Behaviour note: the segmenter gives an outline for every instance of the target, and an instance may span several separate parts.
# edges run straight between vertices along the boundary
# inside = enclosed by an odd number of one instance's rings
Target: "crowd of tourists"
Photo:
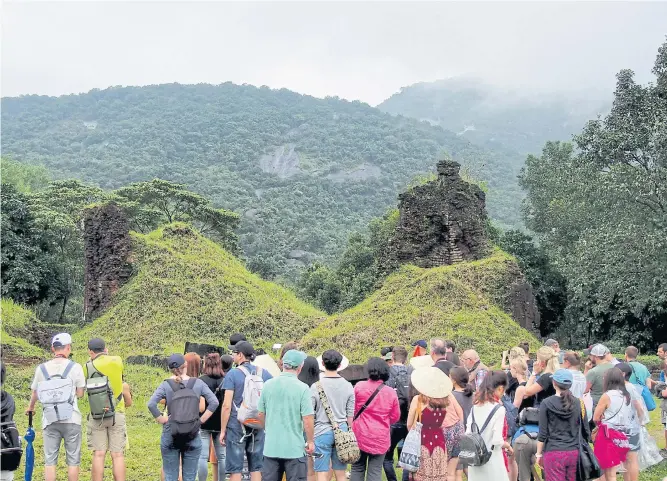
[[[386,347],[365,363],[366,378],[353,385],[340,374],[350,363],[339,350],[327,350],[315,359],[299,349],[295,341],[283,345],[277,362],[265,354],[260,355],[242,333],[230,337],[229,354],[209,353],[202,360],[196,353],[172,354],[166,362],[171,376],[159,384],[148,401],[148,410],[161,429],[162,480],[205,481],[212,464],[212,479],[238,481],[246,474],[251,481],[331,481],[381,481],[383,471],[388,481],[397,481],[397,467],[402,469],[402,480],[434,481],[504,481],[573,481],[596,478],[614,481],[620,472],[626,481],[638,481],[639,470],[663,460],[654,441],[645,428],[658,397],[667,441],[667,343],[658,347],[662,371],[656,381],[638,358],[638,348],[628,347],[622,360],[616,359],[603,344],[595,344],[582,353],[561,350],[558,342],[550,338],[532,357],[527,342],[502,353],[501,370],[487,367],[473,348],[458,353],[453,342],[442,339],[414,341],[411,356],[405,346]],[[126,480],[124,453],[127,441],[125,410],[133,404],[130,386],[124,382],[122,358],[109,354],[103,339],[88,341],[89,360],[82,366],[70,359],[72,338],[63,332],[52,339],[53,358],[36,368],[26,414],[33,414],[38,401],[42,406],[43,461],[45,481],[55,481],[59,449],[64,444],[69,481],[78,480],[82,438],[82,416],[76,400],[87,394],[90,408],[86,423],[88,448],[92,451],[92,481],[103,481],[106,452],[110,452],[114,481]],[[14,399],[2,389],[3,455],[1,481],[12,480],[16,467],[5,439],[7,426],[13,427]]]

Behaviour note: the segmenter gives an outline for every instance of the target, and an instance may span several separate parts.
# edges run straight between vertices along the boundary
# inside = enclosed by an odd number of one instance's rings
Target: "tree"
[[[653,71],[658,83],[644,86],[635,84],[632,71],[624,70],[618,74],[614,102],[610,113],[603,119],[591,121],[575,139],[578,152],[569,144],[547,143],[541,157],[530,156],[519,180],[528,193],[524,210],[526,225],[535,232],[557,268],[567,279],[569,297],[566,312],[568,332],[584,340],[616,338],[640,346],[649,346],[653,340],[667,335],[667,256],[667,76],[667,41],[660,49]]]
[[[13,185],[16,190],[23,193],[28,193],[37,191],[46,187],[50,180],[50,176],[46,168],[42,166],[32,165],[18,162],[9,157],[4,157],[0,159],[2,183]]]
[[[51,275],[51,254],[49,244],[44,240],[43,233],[37,226],[29,204],[28,196],[20,192],[11,184],[3,183],[0,191],[1,229],[2,249],[1,247],[2,296],[12,298],[16,303],[33,304],[46,299],[49,295],[52,280]]]
[[[117,201],[129,214],[132,228],[140,232],[146,232],[151,231],[161,225],[178,221],[192,223],[203,234],[218,242],[229,251],[238,255],[240,251],[238,244],[238,237],[235,232],[239,224],[240,215],[227,210],[214,208],[209,200],[202,196],[186,189],[184,185],[158,179],[147,182],[134,183],[116,190],[110,198]]]

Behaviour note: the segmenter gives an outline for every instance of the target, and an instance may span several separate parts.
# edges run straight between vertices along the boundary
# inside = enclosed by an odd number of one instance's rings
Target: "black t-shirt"
[[[535,398],[535,402],[534,406],[537,407],[547,398],[551,396],[556,394],[555,388],[553,387],[552,380],[552,373],[543,373],[535,382],[542,387],[542,391],[536,394]]]
[[[438,368],[442,371],[449,377],[450,371],[454,366],[455,368],[455,364],[443,358],[436,361],[434,367]]]
[[[214,413],[206,422],[201,425],[201,429],[217,432],[220,432],[221,424],[221,413],[225,392],[222,388],[223,376],[218,377],[214,377],[206,375],[199,377],[209,388],[219,400],[219,405]]]
[[[513,402],[515,395],[516,390],[519,386],[519,383],[517,379],[513,376],[512,375],[509,370],[507,371],[506,371],[508,383],[505,392],[510,398]]]
[[[524,397],[521,404],[518,409],[519,413],[526,408],[530,407],[534,407],[533,406],[535,402],[535,396],[529,397],[525,397],[524,395]],[[527,382],[517,383],[517,389],[521,386],[525,386]]]

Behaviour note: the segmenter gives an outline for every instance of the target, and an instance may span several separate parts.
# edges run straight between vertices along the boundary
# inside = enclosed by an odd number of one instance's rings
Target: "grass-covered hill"
[[[36,346],[30,342],[35,326],[39,324],[34,312],[20,305],[15,303],[10,299],[3,298],[0,303],[0,338],[2,349],[2,354],[3,360],[7,360],[15,363],[30,363],[34,361],[42,359],[44,355],[44,350]]]
[[[428,269],[406,265],[386,279],[382,287],[355,307],[328,319],[306,334],[302,341],[306,349],[318,352],[337,346],[344,346],[354,362],[362,362],[370,356],[378,355],[382,346],[407,345],[414,340],[441,337],[453,340],[461,350],[474,347],[484,361],[492,365],[500,363],[499,354],[522,341],[530,341],[533,350],[540,346],[535,337],[517,324],[503,308],[508,288],[516,277],[517,266],[515,259],[498,250],[491,256],[482,260]]]
[[[520,198],[515,161],[502,151],[491,152],[437,126],[407,118],[394,117],[362,103],[332,98],[319,99],[288,91],[227,83],[220,85],[161,85],[94,90],[86,94],[57,97],[29,96],[2,99],[2,152],[20,161],[45,164],[57,178],[76,177],[110,189],[157,177],[182,183],[213,200],[215,204],[243,214],[239,235],[250,266],[269,278],[314,259],[332,260],[340,254],[351,231],[361,231],[373,217],[378,217],[395,204],[396,197],[416,175],[433,169],[433,160],[445,151],[468,168],[475,178],[489,182],[488,208],[492,217],[507,225],[518,225]]]
[[[103,315],[74,336],[83,343],[92,337],[100,336],[108,340],[113,351],[121,355],[136,354],[158,354],[181,351],[186,341],[225,345],[231,333],[242,332],[260,345],[267,344],[272,340],[289,339],[319,323],[325,315],[313,307],[297,299],[292,292],[249,272],[239,260],[186,224],[171,224],[147,235],[133,234],[133,260],[136,272],[129,282],[120,289]]]

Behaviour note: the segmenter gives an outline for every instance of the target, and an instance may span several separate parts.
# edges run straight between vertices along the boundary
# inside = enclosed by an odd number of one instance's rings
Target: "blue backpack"
[[[518,408],[514,406],[514,405],[510,397],[506,394],[504,394],[501,399],[502,404],[506,411],[505,417],[507,422],[508,430],[508,437],[512,438],[518,429]]]
[[[649,388],[642,382],[636,374],[633,366],[628,362],[635,376],[636,384],[642,387],[641,395],[644,402],[648,411],[652,411],[656,409],[656,404],[654,399],[651,393]]]

